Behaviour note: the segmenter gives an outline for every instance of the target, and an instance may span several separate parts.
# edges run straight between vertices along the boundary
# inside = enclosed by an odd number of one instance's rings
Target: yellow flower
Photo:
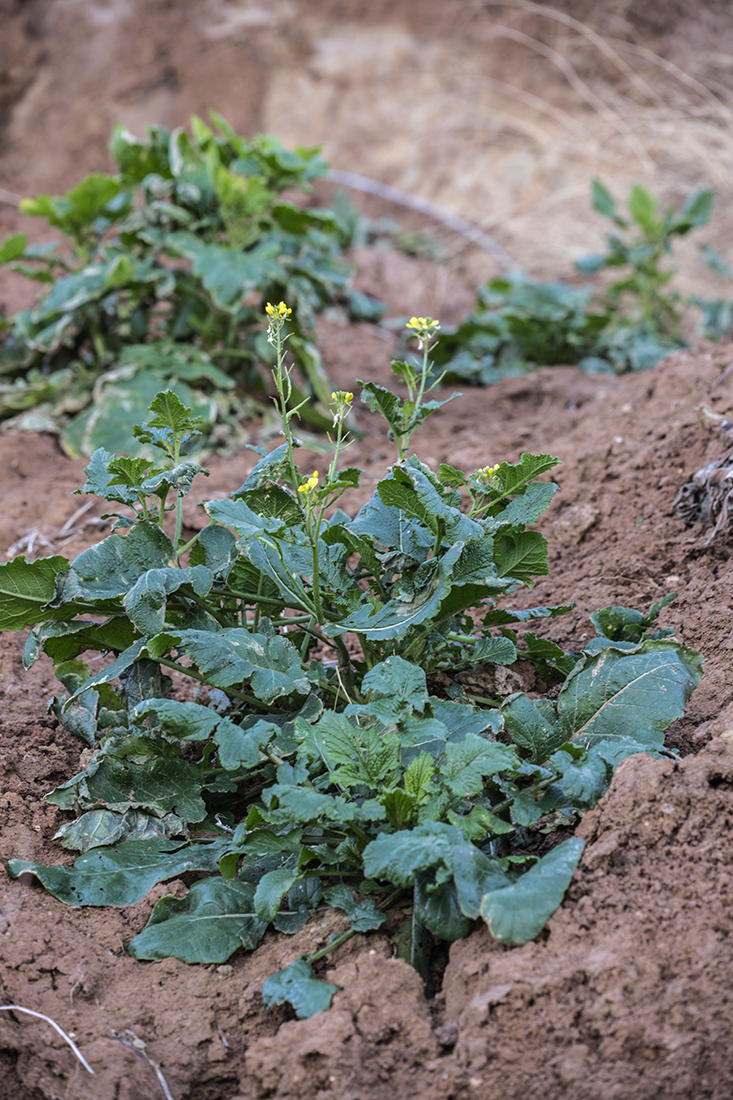
[[[311,493],[317,488],[319,479],[318,471],[314,470],[311,476],[304,480],[302,484],[298,488],[298,492],[306,493]]]
[[[274,305],[271,303],[266,303],[266,312],[268,316],[274,320],[284,321],[292,312],[292,309],[288,307],[282,300],[278,305]]]
[[[432,318],[428,317],[413,317],[407,322],[406,327],[415,338],[417,338],[420,348],[435,335],[440,328],[440,323]]]
[[[353,400],[354,394],[347,391],[333,391],[331,394],[331,400],[336,403],[348,403]]]
[[[489,481],[495,474],[499,468],[499,464],[491,466],[487,466],[476,470],[475,475],[477,477],[481,477]]]

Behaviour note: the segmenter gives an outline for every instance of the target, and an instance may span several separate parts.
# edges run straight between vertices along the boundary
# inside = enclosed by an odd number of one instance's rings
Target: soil
[[[551,575],[514,598],[523,605],[577,602],[574,612],[547,624],[547,635],[570,649],[581,648],[593,610],[613,603],[644,608],[673,590],[679,594],[660,620],[706,656],[704,679],[667,741],[681,753],[678,762],[636,756],[621,764],[608,793],[577,827],[588,845],[567,897],[538,941],[517,949],[500,947],[481,926],[451,948],[437,995],[426,1001],[419,979],[381,935],[355,938],[329,958],[322,973],[339,988],[329,1012],[298,1022],[286,1008],[264,1011],[259,990],[266,975],[324,944],[341,926],[337,913],[320,913],[293,938],[269,933],[255,953],[237,952],[226,966],[189,967],[174,960],[140,964],[124,950],[162,894],[185,892],[183,881],[155,888],[139,905],[117,910],[69,909],[31,883],[9,880],[4,867],[11,856],[50,863],[71,860],[52,837],[66,816],[42,795],[78,770],[82,746],[45,711],[56,684],[48,663],[23,671],[20,636],[0,637],[0,1002],[45,1013],[71,1034],[95,1072],[91,1077],[51,1026],[21,1012],[0,1012],[0,1100],[380,1100],[503,1100],[516,1094],[530,1100],[727,1100],[733,1087],[733,866],[728,835],[733,822],[732,534],[724,529],[707,545],[703,527],[686,528],[672,512],[677,491],[693,472],[731,451],[721,420],[733,416],[733,342],[679,352],[647,373],[610,379],[559,366],[467,394],[438,413],[413,440],[422,460],[473,469],[530,451],[558,454],[560,491],[541,526],[549,541]],[[59,3],[9,4],[13,50],[27,49],[28,69],[5,67],[0,102],[9,111],[3,160],[8,186],[58,189],[76,182],[68,173],[99,167],[102,134],[124,109],[166,122],[212,96],[240,106],[239,128],[259,125],[280,90],[268,84],[268,71],[282,72],[312,27],[287,20],[287,5],[209,4],[198,81],[184,89],[179,74],[195,56],[190,4],[178,38],[169,34],[174,16],[162,0],[140,12],[132,3]],[[101,505],[70,495],[83,481],[83,463],[66,458],[51,435],[0,433],[0,556],[75,554],[105,534]],[[387,250],[357,250],[357,286],[387,300],[391,315],[419,312],[454,322],[470,305],[481,257],[460,255],[441,265]],[[318,340],[334,385],[353,390],[354,378],[386,380],[395,337],[374,325],[350,326],[332,312],[319,322]],[[323,40],[361,28],[367,65],[376,34],[396,33],[386,7],[338,3],[316,5]],[[79,77],[88,90],[108,63],[111,75],[101,119],[71,96],[68,123],[59,123],[57,96],[87,38],[95,44],[95,65]],[[210,478],[186,500],[186,524],[193,530],[204,521],[198,502],[236,489],[254,462],[251,451],[207,460]],[[350,463],[364,468],[362,500],[393,457],[380,422],[357,406],[357,426],[365,433],[350,453]],[[671,42],[669,55],[679,61],[685,13],[670,3]],[[139,14],[140,56],[125,52],[136,40],[130,19],[116,38],[110,30],[120,11]],[[220,91],[236,57],[249,48],[252,60],[233,88]],[[507,231],[529,250],[531,220],[525,208]],[[424,6],[435,36],[449,31],[438,4]],[[4,206],[1,230],[19,225],[16,211]],[[699,24],[712,27],[721,13],[711,4]],[[625,14],[641,26],[644,6],[631,4]],[[328,82],[328,52],[321,51],[321,81]],[[5,278],[0,293],[11,304],[15,290]],[[421,9],[398,4],[403,21]],[[237,27],[256,27],[249,38],[236,39]],[[303,468],[318,466],[318,455],[304,454]],[[41,137],[23,129],[35,119]]]

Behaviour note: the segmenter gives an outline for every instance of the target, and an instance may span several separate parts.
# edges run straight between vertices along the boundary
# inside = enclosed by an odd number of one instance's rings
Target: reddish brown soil
[[[82,747],[45,712],[56,685],[48,664],[23,672],[20,636],[0,637],[0,1001],[48,1014],[73,1036],[96,1073],[90,1077],[51,1027],[27,1015],[0,1011],[0,1100],[159,1100],[165,1093],[156,1064],[174,1100],[665,1100],[726,1100],[733,1093],[731,800],[733,789],[733,570],[727,531],[705,548],[701,528],[686,529],[670,513],[676,491],[694,470],[728,452],[715,416],[733,416],[733,373],[715,384],[733,357],[731,343],[677,355],[651,373],[615,380],[557,367],[466,396],[443,410],[414,439],[422,459],[472,469],[532,450],[556,453],[562,490],[541,526],[550,541],[551,576],[514,598],[526,604],[578,601],[574,613],[546,625],[552,639],[579,649],[593,610],[613,602],[644,608],[673,589],[680,595],[661,620],[706,655],[705,676],[685,716],[668,733],[683,758],[676,763],[634,757],[620,766],[610,792],[578,828],[589,844],[565,902],[537,942],[518,949],[499,948],[481,926],[451,948],[437,997],[425,1001],[417,974],[395,957],[386,936],[357,937],[332,957],[323,973],[339,987],[330,1011],[300,1023],[284,1007],[265,1013],[259,992],[265,975],[326,943],[341,918],[324,911],[292,939],[270,933],[254,954],[238,953],[222,968],[136,962],[125,950],[163,892],[184,893],[182,881],[157,888],[139,905],[119,910],[72,910],[4,871],[10,856],[55,863],[73,858],[51,838],[65,816],[42,795],[78,770]],[[85,171],[109,168],[104,146],[111,126],[120,120],[139,133],[149,121],[174,126],[214,105],[242,132],[269,127],[287,141],[324,141],[334,165],[392,181],[483,222],[532,274],[555,276],[600,241],[598,219],[586,209],[587,180],[597,171],[621,193],[639,176],[676,202],[696,184],[712,182],[726,196],[733,143],[714,103],[707,115],[690,84],[660,84],[659,105],[621,103],[656,160],[644,167],[630,145],[617,144],[541,53],[523,51],[512,38],[490,39],[484,23],[505,19],[520,33],[542,33],[595,88],[600,63],[564,25],[531,20],[522,4],[479,5],[458,0],[272,0],[262,5],[238,0],[6,0],[0,37],[0,186],[27,193],[68,189]],[[75,554],[102,535],[99,504],[75,520],[84,463],[66,459],[51,436],[0,434],[0,551]],[[606,30],[615,42],[641,27],[655,49],[670,30],[668,58],[725,95],[731,72],[721,42],[731,21],[725,4],[567,3],[563,9]],[[438,267],[389,253],[358,251],[359,286],[386,299],[393,314],[429,314],[454,321],[471,305],[472,283],[496,273],[494,261],[451,242],[456,262]],[[355,378],[385,378],[394,341],[374,326],[344,327],[331,320],[320,324],[319,339],[334,383],[352,390]],[[193,528],[203,521],[196,502],[240,486],[254,458],[245,452],[208,462],[212,476],[188,499],[186,521]],[[365,434],[349,458],[366,469],[362,500],[393,456],[379,422],[362,407],[356,415]],[[583,123],[572,146],[562,123],[500,97],[507,80]],[[19,217],[0,192],[0,236],[22,229],[37,241],[47,235]],[[28,294],[1,271],[0,300],[10,311],[28,303]],[[724,251],[731,238],[730,217],[721,198],[714,244]],[[686,276],[698,290],[693,244]],[[491,95],[471,73],[497,82]],[[319,465],[318,455],[303,455],[304,469]],[[396,213],[371,202],[370,213]]]

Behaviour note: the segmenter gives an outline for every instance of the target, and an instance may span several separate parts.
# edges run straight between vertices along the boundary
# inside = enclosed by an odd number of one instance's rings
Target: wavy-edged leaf
[[[20,630],[54,616],[45,609],[54,596],[57,578],[68,571],[69,563],[66,558],[58,555],[29,562],[22,555],[11,561],[0,565],[0,630]]]
[[[553,849],[510,886],[489,891],[482,899],[480,912],[494,938],[502,943],[523,944],[536,937],[561,903],[583,851],[584,841],[578,838],[569,838]]]
[[[702,658],[699,653],[672,640],[646,640],[632,652],[625,652],[610,645],[599,653],[584,657],[576,666],[564,684],[557,701],[558,715],[564,741],[575,740],[587,745],[602,737],[627,737],[643,744],[659,744],[668,725],[683,714],[688,700],[702,675]]]
[[[292,1005],[298,1018],[305,1019],[316,1015],[330,1007],[331,1000],[338,987],[316,978],[315,973],[305,957],[301,956],[287,967],[270,976],[263,985],[262,992],[263,1001],[266,1008],[287,1002]]]
[[[223,964],[239,946],[251,951],[259,943],[268,925],[258,917],[254,908],[254,888],[247,882],[214,878],[194,883],[187,896],[182,899],[166,896],[157,902],[147,925],[130,943],[128,950],[134,958],[148,960],[172,957],[187,963]]]
[[[69,905],[126,906],[139,902],[155,884],[174,878],[188,871],[215,871],[228,842],[219,840],[197,845],[158,839],[125,841],[110,848],[97,848],[77,858],[72,868],[48,866],[19,859],[9,861],[9,872],[14,879],[25,873],[34,874],[52,895]]]

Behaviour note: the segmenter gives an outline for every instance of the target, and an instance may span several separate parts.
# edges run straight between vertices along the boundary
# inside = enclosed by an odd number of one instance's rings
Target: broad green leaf
[[[676,217],[673,224],[673,229],[678,233],[683,234],[693,228],[707,224],[711,218],[715,197],[714,191],[708,188],[697,188],[687,198],[680,212]]]
[[[199,565],[183,569],[172,567],[150,569],[139,577],[123,597],[122,604],[135,628],[144,634],[156,634],[164,630],[166,625],[167,597],[185,586],[190,587],[197,597],[205,597],[209,592],[213,583],[213,575],[205,566]]]
[[[433,546],[434,540],[429,530],[407,516],[397,508],[387,506],[381,499],[377,492],[359,511],[354,519],[348,526],[349,530],[359,536],[365,536],[381,547],[397,550],[402,554],[424,560],[427,553]]]
[[[163,698],[148,698],[137,704],[130,713],[130,719],[133,724],[144,727],[144,719],[153,718],[168,734],[182,739],[195,741],[209,739],[220,720],[220,715],[210,708],[194,702],[187,702]]]
[[[576,740],[586,745],[601,737],[627,737],[640,743],[659,744],[668,725],[684,713],[686,702],[701,679],[702,659],[698,653],[671,640],[648,640],[629,653],[609,647],[594,655],[583,657],[564,684],[557,701],[558,715],[564,741]]]
[[[463,544],[459,542],[453,545],[439,560],[438,569],[434,573],[431,581],[409,601],[392,599],[375,612],[369,605],[364,605],[358,610],[330,628],[332,634],[357,633],[371,640],[385,640],[401,638],[412,628],[437,617],[443,601],[450,591],[452,570],[463,549]]]
[[[474,735],[469,733],[463,742],[448,742],[445,749],[445,762],[440,769],[440,773],[450,791],[460,797],[468,797],[480,793],[484,786],[484,778],[499,772],[516,768],[519,762],[515,751],[509,746]]]
[[[536,763],[543,763],[562,744],[568,740],[565,729],[558,724],[556,713],[552,704],[546,700],[534,700],[522,693],[515,693],[504,700],[501,710],[506,731],[515,743],[522,748],[529,750],[531,760]]]
[[[621,228],[625,227],[625,222],[618,214],[615,200],[609,191],[597,178],[592,181],[592,202],[594,210],[603,216],[611,220]]]
[[[248,490],[261,488],[268,484],[275,483],[289,473],[290,465],[288,456],[289,450],[287,443],[283,443],[261,458],[256,464],[241,487],[231,494],[233,499],[237,499]]]
[[[547,575],[549,571],[547,560],[548,547],[545,537],[537,531],[508,532],[500,531],[495,538],[495,547],[498,576],[515,578],[529,582],[533,576]]]
[[[504,462],[500,463],[495,475],[502,487],[503,494],[507,496],[522,493],[532,481],[542,474],[547,472],[559,464],[560,459],[548,454],[536,455],[529,453],[522,453],[519,463],[515,464]]]
[[[303,672],[299,653],[288,639],[280,635],[270,636],[251,632],[243,628],[228,628],[217,632],[197,630],[185,630],[175,634],[179,644],[213,686],[225,688],[249,679],[256,696],[268,703],[279,697],[294,694],[307,695],[311,684]]]
[[[431,870],[437,873],[437,882],[448,881],[451,875],[454,847],[461,847],[467,844],[464,834],[455,827],[437,822],[428,822],[411,830],[404,830],[389,834],[382,834],[368,844],[363,852],[365,877],[379,880],[384,879],[398,886],[411,888],[418,872]]]
[[[179,254],[191,259],[193,263],[193,274],[201,280],[216,307],[229,313],[237,313],[247,293],[253,290],[259,291],[282,278],[282,270],[278,261],[282,244],[277,239],[263,239],[246,253],[216,244],[206,243],[189,233],[174,233],[169,236],[166,243]]]
[[[512,884],[513,879],[500,865],[499,861],[488,857],[473,844],[467,844],[461,847],[456,846],[453,850],[452,868],[458,904],[463,915],[471,919],[477,919],[480,914],[482,898],[491,891],[502,889]],[[477,805],[472,812],[482,810]],[[502,831],[512,828],[507,825]]]
[[[394,466],[390,477],[381,480],[376,488],[384,504],[398,509],[406,515],[417,519],[436,535],[442,530],[448,540],[469,542],[482,536],[483,531],[480,525],[463,514],[460,509],[447,504],[439,491],[422,470],[412,465]]]
[[[156,524],[141,521],[124,536],[116,532],[79,555],[59,582],[57,594],[51,605],[59,608],[70,602],[82,601],[94,603],[124,597],[138,579],[149,570],[164,568],[172,564],[176,555],[170,539]]]
[[[362,691],[377,699],[385,698],[394,702],[394,711],[423,711],[427,697],[426,675],[423,669],[394,654],[371,668],[365,675],[362,682]]]
[[[286,1002],[292,1005],[299,1019],[309,1018],[329,1008],[333,994],[337,991],[337,987],[327,982],[317,979],[313,970],[305,956],[301,956],[287,967],[270,976],[263,985],[262,998],[266,1009]]]
[[[451,881],[442,883],[436,887],[432,886],[429,876],[420,874],[416,877],[414,892],[415,918],[434,935],[449,943],[465,937],[470,930],[470,920],[464,915],[459,904],[455,883]]]
[[[158,901],[144,930],[131,941],[128,950],[134,958],[147,960],[173,957],[188,963],[223,964],[239,946],[251,951],[259,944],[268,924],[258,918],[254,908],[254,888],[246,882],[213,878],[194,883],[187,896],[182,899],[166,896]]]
[[[188,822],[200,822],[206,817],[206,810],[201,794],[205,775],[193,764],[180,759],[156,757],[146,759],[143,764],[102,755],[97,757],[85,771],[58,787],[46,796],[46,800],[67,809],[92,809],[104,807],[123,813],[132,808],[163,814],[173,812]]]
[[[494,522],[515,525],[531,524],[535,523],[540,514],[548,508],[559,487],[554,483],[534,482],[527,485],[523,494],[516,497],[499,513],[494,518]]]
[[[267,534],[274,537],[284,532],[284,526],[281,520],[275,519],[268,515],[262,515],[251,508],[247,502],[245,493],[240,490],[235,500],[216,500],[205,502],[204,509],[212,519],[233,529],[238,536]]]
[[[129,810],[124,813],[119,813],[105,809],[87,811],[74,821],[61,826],[53,838],[60,839],[64,847],[85,852],[93,848],[115,845],[123,841],[148,841],[156,839],[170,839],[187,835],[187,826],[179,816],[169,813],[159,817],[137,810]]]
[[[56,578],[69,570],[69,561],[58,555],[29,562],[22,556],[0,565],[0,630],[20,630],[54,616],[45,610],[47,605],[53,598],[56,588]]]
[[[302,872],[297,867],[293,868],[280,868],[267,872],[261,879],[257,886],[254,898],[254,906],[258,917],[267,923],[273,920],[279,909],[283,898],[290,890],[293,885],[301,876]]]
[[[215,733],[220,764],[226,771],[236,771],[242,767],[255,768],[262,760],[261,751],[269,743],[277,740],[281,733],[280,727],[271,722],[259,718],[250,728],[246,728],[225,717],[218,722]]]
[[[491,636],[478,639],[475,645],[468,651],[467,656],[472,662],[486,661],[497,664],[511,665],[517,660],[517,653],[516,646],[508,638]]]
[[[483,708],[441,699],[431,696],[429,700],[435,717],[449,729],[449,740],[461,742],[470,734],[478,735],[487,731],[498,733],[502,728],[503,724],[499,710]]]
[[[175,878],[188,871],[215,871],[226,842],[218,841],[196,845],[159,839],[126,841],[109,848],[97,848],[77,858],[72,868],[48,866],[23,860],[9,860],[9,872],[14,879],[25,873],[34,874],[52,895],[68,905],[125,906],[139,902],[156,883]]]
[[[569,838],[553,849],[511,885],[501,889],[492,889],[482,898],[481,915],[486,922],[493,937],[502,943],[523,944],[537,936],[553,913],[561,903],[584,848],[584,841],[577,838]]]

